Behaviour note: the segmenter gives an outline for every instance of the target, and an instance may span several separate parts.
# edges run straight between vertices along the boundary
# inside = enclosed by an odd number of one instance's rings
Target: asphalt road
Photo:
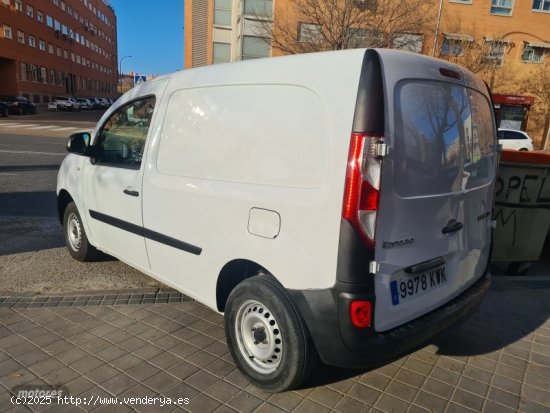
[[[27,292],[46,292],[154,287],[159,286],[158,282],[126,265],[108,257],[102,262],[85,264],[74,261],[66,250],[61,226],[58,218],[55,192],[57,172],[66,153],[65,146],[69,134],[93,125],[103,112],[87,113],[56,113],[34,116],[13,116],[0,120],[0,292],[16,293]]]

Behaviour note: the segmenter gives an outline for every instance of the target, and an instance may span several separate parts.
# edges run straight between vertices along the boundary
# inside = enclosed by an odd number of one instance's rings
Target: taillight
[[[352,301],[349,306],[350,320],[355,327],[362,328],[370,327],[372,323],[372,305],[370,301]]]
[[[351,223],[367,246],[373,248],[375,244],[376,221],[379,198],[381,167],[381,158],[377,148],[384,143],[382,135],[374,135],[354,133],[351,138],[346,177],[342,217]]]

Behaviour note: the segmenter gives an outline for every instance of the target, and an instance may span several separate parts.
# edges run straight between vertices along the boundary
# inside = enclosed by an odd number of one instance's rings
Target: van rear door
[[[496,167],[496,136],[490,100],[485,85],[470,74],[445,62],[418,56],[380,51],[385,88],[386,121],[385,139],[390,148],[382,163],[382,177],[376,236],[375,260],[380,264],[375,279],[375,327],[378,332],[393,328],[435,309],[458,295],[484,274],[488,263],[491,239],[490,223]]]

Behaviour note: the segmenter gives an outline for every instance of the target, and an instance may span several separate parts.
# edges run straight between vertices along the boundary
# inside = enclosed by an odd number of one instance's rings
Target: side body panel
[[[288,289],[319,289],[331,287],[335,282],[341,209],[347,157],[363,51],[338,52],[271,59],[208,68],[172,78],[160,109],[165,115],[160,131],[154,135],[145,170],[143,216],[145,227],[201,249],[199,254],[146,239],[152,270],[170,285],[215,308],[217,277],[225,264],[236,259],[247,259],[264,267]]]

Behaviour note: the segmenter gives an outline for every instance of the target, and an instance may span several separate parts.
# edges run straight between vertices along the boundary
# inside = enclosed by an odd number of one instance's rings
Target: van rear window
[[[468,88],[445,82],[416,80],[402,82],[396,87],[395,98],[396,115],[395,122],[395,161],[394,174],[396,191],[403,197],[440,194],[463,191],[485,185],[492,180],[495,158],[495,133],[490,102],[480,93]]]

